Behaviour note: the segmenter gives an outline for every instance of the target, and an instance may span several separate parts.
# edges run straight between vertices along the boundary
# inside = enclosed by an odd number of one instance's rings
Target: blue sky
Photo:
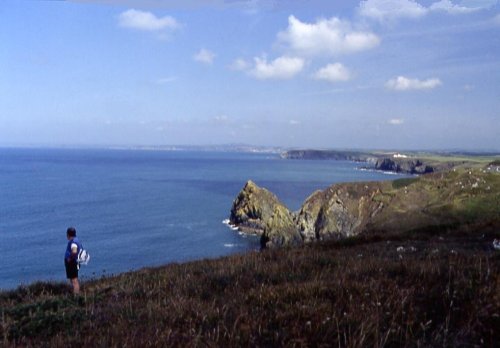
[[[495,0],[460,1],[438,0],[428,1],[392,0],[342,1],[189,0],[181,1],[149,0],[104,0],[56,1],[2,0],[0,7],[0,146],[40,145],[203,145],[237,143],[287,147],[500,150],[500,3]]]

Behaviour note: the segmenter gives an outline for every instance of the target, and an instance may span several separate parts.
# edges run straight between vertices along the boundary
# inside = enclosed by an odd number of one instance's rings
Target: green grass
[[[404,188],[405,187],[410,186],[410,185],[419,181],[419,178],[401,178],[403,179],[399,179],[392,181],[392,187],[396,189]]]
[[[444,156],[428,155],[430,156],[426,156],[418,157],[424,160],[440,162],[468,162],[487,163],[492,160],[493,157],[481,157],[459,156]]]
[[[390,230],[405,230],[413,224],[427,226],[438,225],[453,222],[467,224],[498,219],[500,212],[500,174],[487,172],[481,168],[469,169],[454,168],[454,170],[444,173],[436,173],[415,178],[406,178],[393,181],[391,186],[382,187],[381,192],[374,196],[373,200],[386,204],[385,210],[375,223],[383,224],[388,229],[387,222],[392,221]],[[403,220],[392,219],[395,213],[402,214]]]
[[[438,162],[442,163],[445,162],[462,163],[460,162],[481,164],[485,165],[494,160],[498,159],[498,156],[455,156],[453,155],[449,156],[434,154],[428,154],[424,153],[417,156],[419,158],[427,162]]]
[[[452,227],[438,237],[439,231],[413,233],[406,236],[365,236],[334,242],[320,243],[299,248],[268,251],[142,270],[84,283],[82,297],[73,297],[65,284],[39,283],[0,294],[0,341],[5,346],[67,346],[77,344],[83,346],[336,346],[349,347],[384,346],[493,346],[498,340],[498,328],[500,324],[500,254],[491,249],[491,239],[499,236],[498,226],[483,227],[457,233]],[[486,230],[483,238],[477,234],[478,229]],[[398,254],[400,245],[407,251]]]

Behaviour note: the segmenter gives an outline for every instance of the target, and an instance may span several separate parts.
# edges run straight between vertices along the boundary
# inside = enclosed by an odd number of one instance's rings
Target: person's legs
[[[75,294],[79,294],[80,290],[80,286],[79,283],[78,278],[72,278],[71,281],[73,288],[73,293]]]
[[[79,294],[80,288],[79,282],[78,279],[78,265],[76,261],[71,261],[69,262],[65,261],[66,273],[67,278],[70,282],[73,288],[73,293],[75,294]]]

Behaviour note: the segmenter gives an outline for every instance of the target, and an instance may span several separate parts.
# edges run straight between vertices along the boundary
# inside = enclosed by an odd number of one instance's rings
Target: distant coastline
[[[344,160],[367,163],[366,169],[372,169],[389,172],[412,174],[425,174],[435,172],[442,172],[458,166],[483,164],[500,159],[500,154],[496,153],[480,152],[473,153],[463,152],[426,152],[406,151],[402,152],[394,151],[362,151],[348,150],[344,151],[340,150],[319,150],[308,149],[304,150],[294,150],[286,151],[281,154],[281,158],[285,159],[302,160]]]
[[[473,157],[496,156],[500,158],[500,149],[413,149],[407,150],[397,149],[372,149],[350,148],[301,148],[283,145],[284,146],[257,145],[242,143],[232,143],[189,145],[183,144],[163,144],[159,145],[145,144],[77,144],[19,143],[0,143],[0,149],[10,149],[8,148],[20,149],[24,148],[31,149],[79,149],[112,150],[178,151],[223,152],[264,153],[273,153],[287,156],[303,152],[308,155],[315,154],[319,156],[321,154],[327,159],[333,159],[344,156],[362,159],[366,157],[381,157],[396,153],[407,154],[414,157],[431,154],[443,157]],[[308,158],[311,159],[322,159],[320,158]]]
[[[115,145],[111,144],[105,145],[97,145],[59,144],[55,145],[47,144],[0,144],[0,149],[37,149],[84,150],[118,150],[141,151],[168,151],[217,152],[251,153],[259,153],[280,154],[288,150],[286,147],[259,146],[240,144],[203,145]]]

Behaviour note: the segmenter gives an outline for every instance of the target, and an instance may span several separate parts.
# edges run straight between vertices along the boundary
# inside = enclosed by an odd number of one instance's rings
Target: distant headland
[[[367,163],[368,167],[378,170],[412,174],[422,174],[445,171],[455,167],[460,167],[473,166],[479,164],[486,164],[496,159],[500,159],[500,153],[484,152],[431,152],[409,151],[400,152],[398,151],[367,151],[345,150],[320,150],[306,149],[304,150],[292,150],[281,152],[281,157],[285,159],[306,160],[343,160]]]

